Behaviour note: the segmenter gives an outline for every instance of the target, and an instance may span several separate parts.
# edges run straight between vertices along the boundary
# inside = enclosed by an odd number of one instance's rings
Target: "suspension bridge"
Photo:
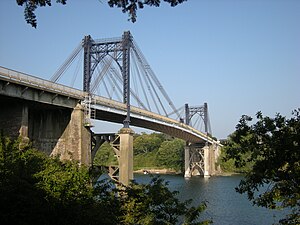
[[[78,160],[81,164],[91,165],[94,157],[102,143],[108,141],[112,144],[119,165],[109,167],[109,173],[112,178],[124,184],[133,179],[133,131],[130,126],[136,126],[163,133],[186,140],[185,155],[185,177],[196,175],[210,176],[216,172],[215,163],[219,153],[220,144],[212,138],[207,103],[199,106],[190,106],[186,104],[177,109],[173,103],[131,35],[127,30],[122,37],[94,40],[89,36],[85,36],[79,45],[53,75],[49,81],[4,67],[0,67],[0,101],[4,108],[0,113],[0,129],[6,130],[9,136],[20,136],[22,140],[21,144],[30,141],[39,149],[53,155],[60,155],[61,160]],[[100,120],[123,124],[123,129],[113,134],[105,133],[97,134],[92,131],[94,120]],[[81,82],[77,82],[78,78]]]

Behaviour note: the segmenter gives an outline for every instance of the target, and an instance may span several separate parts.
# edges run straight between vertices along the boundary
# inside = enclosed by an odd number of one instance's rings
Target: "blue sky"
[[[213,135],[219,138],[225,138],[233,132],[240,117],[244,114],[253,115],[260,110],[266,115],[273,116],[278,112],[289,117],[293,109],[300,107],[300,31],[299,27],[300,15],[300,1],[296,0],[190,0],[174,8],[163,3],[161,7],[155,8],[146,7],[138,12],[137,23],[127,21],[128,16],[116,8],[109,8],[105,0],[91,0],[87,1],[79,0],[69,0],[65,6],[53,2],[53,6],[37,9],[38,28],[34,29],[24,21],[23,8],[18,6],[13,0],[0,0],[0,65],[44,78],[49,79],[56,70],[79,43],[84,36],[90,34],[94,39],[121,36],[125,30],[130,30],[135,40],[146,57],[152,68],[177,107],[183,106],[186,102],[192,105],[202,105],[204,101],[208,103]]]

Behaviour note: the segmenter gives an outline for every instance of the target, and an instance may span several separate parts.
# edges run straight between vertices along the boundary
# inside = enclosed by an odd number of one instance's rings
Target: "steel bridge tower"
[[[116,62],[120,69],[122,75],[123,81],[123,103],[126,104],[127,110],[126,117],[123,122],[124,128],[129,128],[130,120],[130,49],[132,45],[132,37],[129,31],[125,31],[121,39],[111,39],[100,41],[94,41],[90,35],[84,37],[84,41],[83,45],[84,51],[84,57],[83,80],[83,91],[84,91],[91,95],[91,91],[90,89],[92,77],[95,70],[99,63],[107,56],[109,56]]]
[[[84,56],[83,79],[83,91],[87,92],[90,100],[92,95],[91,90],[91,83],[92,77],[98,65],[105,57],[109,56],[113,60],[114,60],[120,69],[123,81],[123,103],[126,104],[126,116],[123,122],[123,127],[117,134],[115,139],[112,143],[119,165],[114,167],[110,167],[109,173],[113,179],[125,185],[129,185],[129,181],[133,179],[133,131],[129,128],[130,122],[130,50],[133,45],[132,42],[132,37],[129,31],[125,31],[122,38],[110,39],[105,39],[101,41],[95,41],[89,36],[85,36],[83,42]],[[91,107],[87,107],[87,115],[91,115]],[[99,143],[95,142],[94,147],[99,147]],[[87,106],[92,104],[83,104]]]
[[[187,142],[185,149],[185,177],[188,178],[194,175],[200,175],[209,176],[211,168],[210,167],[211,163],[210,162],[210,151],[208,143],[191,143]],[[191,121],[194,116],[198,114],[202,119],[204,123],[204,128],[207,135],[211,134],[211,129],[208,114],[208,106],[205,102],[203,106],[191,107],[187,104],[185,104],[185,122],[187,125],[191,125]]]

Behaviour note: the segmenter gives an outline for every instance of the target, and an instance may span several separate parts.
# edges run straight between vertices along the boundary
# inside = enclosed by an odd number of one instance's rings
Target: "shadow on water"
[[[183,178],[182,175],[161,175],[162,178],[169,182],[169,189],[179,191],[178,199],[182,200],[193,199],[193,205],[198,205],[203,201],[207,201],[207,208],[200,219],[212,219],[214,225],[270,225],[276,223],[280,218],[284,217],[284,211],[270,210],[252,205],[252,203],[248,201],[247,196],[235,192],[235,188],[243,177],[241,175],[225,176],[218,176],[209,178],[195,177],[188,179]],[[150,175],[135,174],[135,180],[139,183],[148,183],[151,179]]]

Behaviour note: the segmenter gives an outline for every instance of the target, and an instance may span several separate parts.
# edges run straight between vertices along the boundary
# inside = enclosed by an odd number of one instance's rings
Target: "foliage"
[[[183,159],[184,161],[184,150],[185,142],[179,139],[175,139],[171,141],[167,141],[163,142],[159,149],[157,153],[157,160],[160,166],[166,166],[167,168],[171,168],[176,170],[179,171],[181,170],[184,164]]]
[[[105,208],[104,206],[94,201],[94,191],[91,184],[88,169],[83,166],[79,167],[77,162],[62,162],[55,158],[50,158],[38,151],[30,148],[26,148],[22,151],[18,149],[19,144],[1,136],[0,153],[0,206],[1,210],[0,215],[0,220],[2,224],[96,224],[93,219],[89,215]]]
[[[161,168],[158,163],[157,160],[157,150],[154,150],[154,151],[146,153],[139,154],[134,156],[134,160],[133,162],[134,166],[134,170],[143,169],[148,169]]]
[[[237,167],[243,166],[248,162],[252,162],[253,166],[251,171],[247,173],[245,179],[241,181],[239,185],[236,189],[239,193],[247,193],[248,197],[254,204],[272,209],[277,208],[292,208],[292,213],[280,221],[281,224],[300,224],[300,109],[294,111],[292,119],[287,119],[279,114],[272,118],[265,116],[260,112],[256,113],[257,122],[251,125],[252,118],[248,116],[243,116],[236,127],[236,131],[232,134],[226,148],[227,159],[234,159]],[[248,158],[242,157],[248,153]],[[262,189],[267,187],[267,189],[261,193]]]
[[[97,152],[93,162],[93,165],[102,166],[117,165],[117,160],[115,156],[114,151],[112,147],[109,143],[106,142],[102,144]]]
[[[84,224],[91,225],[105,224],[109,225],[124,224],[174,224],[181,216],[185,216],[186,220],[186,224],[206,224],[210,221],[197,222],[198,215],[206,208],[204,203],[197,207],[189,207],[189,202],[180,202],[176,197],[177,192],[171,192],[167,187],[167,183],[161,179],[156,177],[148,184],[139,184],[133,183],[126,187],[120,186],[116,187],[112,181],[106,180],[101,180],[94,187],[91,182],[92,178],[89,169],[75,162],[62,162],[55,158],[51,158],[29,147],[19,150],[19,143],[0,136],[0,218],[1,224],[11,224],[15,225],[20,224],[43,224],[50,225],[55,224],[66,225],[70,224],[75,225]]]
[[[142,134],[142,135],[137,136],[134,140],[133,146],[134,154],[134,155],[138,155],[138,154],[151,152],[155,150],[158,150],[161,144],[165,139],[160,135],[156,133],[149,134],[143,133]]]
[[[253,162],[246,162],[245,165],[240,167],[236,167],[235,164],[235,160],[231,158],[232,159],[226,159],[226,154],[227,156],[226,149],[227,148],[222,148],[221,151],[220,158],[219,156],[217,164],[220,165],[221,169],[222,172],[237,173],[246,173],[252,170]],[[242,158],[246,161],[246,160],[249,156],[249,153],[242,155]]]
[[[158,133],[153,133],[149,134],[143,133],[140,135],[135,135],[133,144],[134,158],[133,162],[134,164],[134,169],[156,169],[161,168],[173,169],[177,171],[181,171],[183,165],[184,155],[184,141],[177,139],[172,139],[164,134]],[[114,156],[113,150],[109,143],[104,143],[97,152],[94,160],[93,165],[98,166],[102,166],[117,165],[117,160]]]
[[[136,22],[138,8],[140,9],[144,8],[145,5],[159,7],[161,2],[161,0],[108,0],[108,5],[111,7],[116,7],[121,8],[122,12],[124,13],[128,13],[129,17],[129,18],[132,22]],[[37,26],[37,22],[35,12],[38,6],[39,7],[51,6],[51,4],[52,0],[16,0],[18,5],[23,6],[24,6],[24,14],[26,22],[36,29]],[[184,2],[185,0],[163,0],[163,1],[168,3],[173,7]],[[60,3],[64,5],[67,3],[67,0],[56,0],[56,3]]]
[[[134,22],[136,22],[136,17],[137,17],[136,13],[138,8],[140,9],[144,8],[145,5],[159,7],[161,2],[161,0],[116,0],[108,0],[108,3],[110,7],[116,7],[121,8],[123,13],[128,13],[131,21]],[[181,3],[182,3],[187,0],[162,0],[170,4],[170,6],[174,7]]]
[[[156,224],[167,225],[176,224],[179,220],[180,216],[184,216],[185,224],[209,224],[211,221],[195,222],[201,213],[206,207],[205,203],[203,203],[197,207],[188,207],[192,200],[181,202],[175,196],[179,193],[175,191],[170,191],[167,186],[169,184],[159,177],[153,177],[151,182],[148,184],[139,184],[133,183],[120,192],[122,204],[121,211],[122,209],[122,224],[127,225],[133,225]]]
[[[51,6],[51,0],[16,0],[18,5],[23,6],[24,6],[24,14],[26,22],[36,29],[37,26],[37,22],[35,12],[36,8],[39,7]],[[56,0],[57,3],[60,3],[64,5],[66,4],[67,0]]]

